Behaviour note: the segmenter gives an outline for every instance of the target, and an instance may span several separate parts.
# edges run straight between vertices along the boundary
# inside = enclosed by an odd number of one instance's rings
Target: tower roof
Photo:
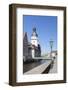
[[[38,38],[38,35],[36,31],[36,27],[33,28],[32,36],[37,36]]]

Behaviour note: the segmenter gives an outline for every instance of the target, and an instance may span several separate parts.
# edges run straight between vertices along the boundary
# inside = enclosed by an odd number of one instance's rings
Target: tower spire
[[[38,35],[36,31],[36,27],[33,28],[32,36],[34,36],[38,37]]]

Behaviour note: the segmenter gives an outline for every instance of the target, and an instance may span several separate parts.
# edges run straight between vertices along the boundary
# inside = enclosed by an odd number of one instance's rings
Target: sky
[[[24,31],[25,32],[27,32],[29,43],[30,41],[33,28],[34,27],[36,27],[36,31],[38,35],[39,43],[41,47],[42,54],[49,53],[51,51],[50,44],[50,40],[54,41],[53,42],[53,50],[57,50],[57,16],[42,16],[28,15],[24,15],[23,17],[24,25],[23,23]]]

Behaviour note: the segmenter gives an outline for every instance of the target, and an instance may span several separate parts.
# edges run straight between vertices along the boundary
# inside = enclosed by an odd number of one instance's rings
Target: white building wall
[[[36,57],[35,56],[35,52],[33,48],[32,50],[32,58]]]
[[[31,44],[37,46],[38,46],[38,44],[37,40],[31,40]]]
[[[38,38],[36,36],[32,36],[31,39],[31,44],[37,46],[38,46]]]

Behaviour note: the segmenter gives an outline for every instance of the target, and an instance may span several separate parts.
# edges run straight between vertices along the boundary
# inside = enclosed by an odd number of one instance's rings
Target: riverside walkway
[[[40,74],[45,73],[43,74],[48,73],[57,73],[57,56],[56,58],[52,60],[51,58],[47,57],[48,58],[42,57],[34,57],[33,59],[36,61],[28,63],[27,64],[23,64],[23,73],[26,74]],[[47,70],[48,70],[48,71],[47,72]]]
[[[44,63],[41,63],[41,64],[37,66],[32,69],[31,69],[24,73],[25,74],[41,74],[42,73],[51,65],[52,61],[53,60],[48,59],[50,60],[44,60]],[[41,61],[43,61],[42,59]],[[39,64],[39,61],[38,62]],[[30,67],[30,66],[29,65],[29,67]]]

